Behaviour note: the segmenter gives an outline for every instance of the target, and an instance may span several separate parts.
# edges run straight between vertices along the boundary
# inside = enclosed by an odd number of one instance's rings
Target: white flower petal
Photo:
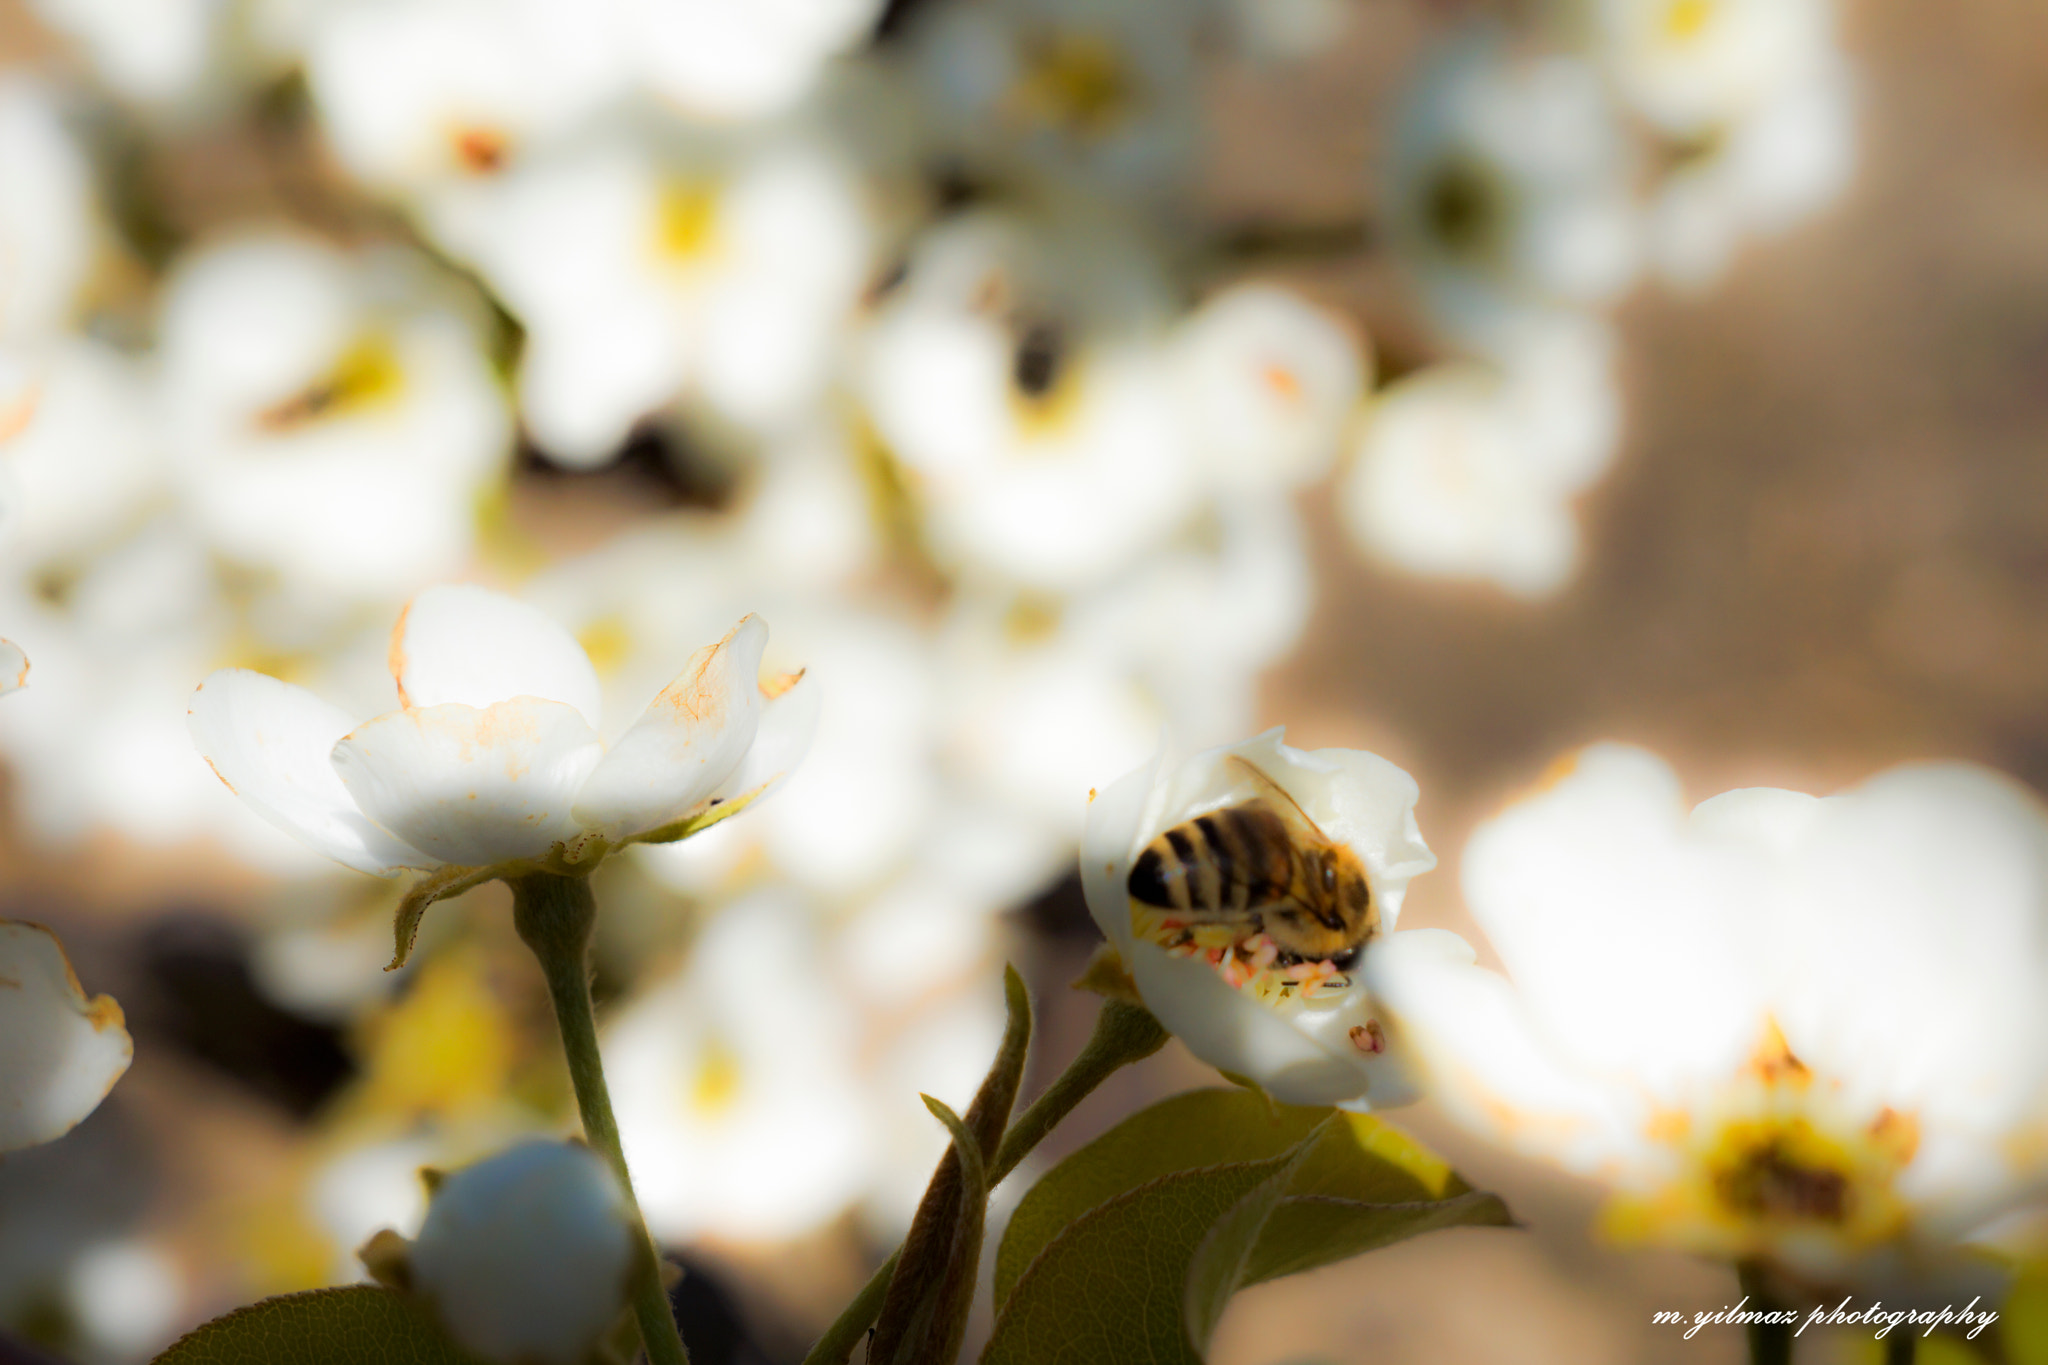
[[[582,1358],[624,1307],[633,1254],[632,1216],[624,1196],[602,1158],[579,1144],[533,1139],[447,1177],[435,1194],[409,1260],[415,1286],[458,1342],[483,1359],[508,1365],[571,1365]]]
[[[1126,881],[1134,852],[1133,835],[1147,816],[1164,758],[1155,758],[1099,792],[1090,794],[1081,848],[1081,872],[1086,903],[1099,928],[1128,963],[1132,959],[1135,939],[1130,913]]]
[[[528,603],[471,584],[432,587],[414,597],[394,627],[389,664],[406,707],[432,707],[452,702],[479,709],[517,697],[541,698],[571,705],[593,728],[601,722],[601,690],[596,671],[576,639],[558,623]]]
[[[1377,1003],[1355,972],[1350,988],[1312,1003],[1299,999],[1270,1004],[1228,982],[1201,956],[1176,956],[1134,932],[1127,878],[1137,857],[1159,833],[1209,811],[1260,794],[1238,758],[1249,762],[1293,799],[1328,838],[1348,845],[1363,862],[1379,902],[1382,930],[1392,929],[1409,879],[1435,865],[1412,817],[1417,788],[1407,773],[1369,753],[1339,750],[1304,752],[1288,747],[1278,727],[1243,743],[1205,752],[1175,765],[1157,759],[1092,798],[1083,838],[1082,879],[1090,912],[1124,959],[1148,1008],[1199,1057],[1223,1071],[1252,1080],[1282,1102],[1366,1109],[1408,1103],[1417,1096],[1406,1056],[1363,1049],[1357,1041],[1377,1019]],[[1368,943],[1361,964],[1388,941],[1384,934]]]
[[[20,646],[8,640],[0,639],[0,695],[26,686],[30,665],[28,657]]]
[[[2002,775],[1961,764],[1925,764],[1891,769],[1860,787],[1818,802],[1782,907],[1757,950],[1777,965],[1777,1009],[1790,1046],[1803,1062],[1842,1081],[1858,1099],[1980,1132],[1997,1130],[2038,1109],[2048,1056],[2040,1046],[2048,1020],[2048,814],[2034,795]]]
[[[656,828],[681,817],[719,791],[745,757],[755,738],[764,702],[757,677],[768,634],[764,621],[749,615],[719,643],[700,649],[597,766],[575,801],[575,819],[585,827],[614,839]]]
[[[1765,1008],[1754,968],[1738,950],[1740,908],[1765,885],[1764,868],[1745,857],[1746,848],[1699,839],[1689,830],[1676,778],[1659,759],[1641,750],[1605,744],[1583,751],[1563,777],[1474,831],[1461,871],[1466,899],[1514,978],[1535,1029],[1566,1056],[1596,1074],[1635,1078],[1673,1101],[1695,1080],[1731,1074],[1762,1038]]]
[[[363,724],[333,747],[333,767],[362,810],[380,825],[443,861],[471,867],[545,855],[553,843],[572,839],[581,831],[569,812],[576,793],[603,755],[602,743],[575,707],[523,695],[480,709],[454,703],[392,712]]]
[[[360,871],[387,876],[402,867],[430,867],[438,861],[394,837],[363,814],[328,760],[335,743],[353,727],[354,719],[304,689],[249,670],[225,668],[208,677],[192,695],[187,724],[196,747],[224,784],[265,820],[335,860]]]
[[[805,758],[816,734],[820,715],[821,688],[805,674],[780,680],[776,694],[764,697],[753,743],[740,763],[720,786],[717,795],[728,800],[766,787],[762,797],[777,789]]]
[[[0,1153],[57,1139],[90,1114],[131,1062],[132,1046],[120,1008],[108,995],[87,999],[55,934],[39,925],[0,920]]]
[[[1534,1032],[1513,988],[1497,974],[1475,966],[1470,948],[1448,933],[1419,930],[1392,935],[1365,956],[1365,983],[1392,1017],[1395,1046],[1421,1060],[1431,1095],[1464,1126],[1503,1145],[1556,1161],[1583,1174],[1637,1160],[1641,1143],[1617,1117],[1615,1093],[1560,1066],[1556,1050]]]

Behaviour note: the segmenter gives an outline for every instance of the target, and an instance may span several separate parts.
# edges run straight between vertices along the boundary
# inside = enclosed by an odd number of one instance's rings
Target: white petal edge
[[[1655,754],[1619,744],[1601,744],[1577,753],[1541,788],[1474,829],[1461,864],[1464,897],[1510,973],[1529,1023],[1561,1057],[1590,1074],[1633,1080],[1675,1104],[1697,1084],[1731,1075],[1746,1059],[1763,1032],[1766,1006],[1761,974],[1747,952],[1745,908],[1770,890],[1769,861],[1752,843],[1693,831],[1675,774]]]
[[[575,794],[603,755],[602,743],[577,709],[561,702],[523,696],[480,709],[453,703],[387,713],[357,728],[332,747],[332,766],[361,809],[382,827],[442,861],[467,866],[488,866],[546,855],[553,844],[573,839],[581,831],[570,813]]]
[[[30,667],[28,657],[21,647],[10,640],[0,639],[0,696],[26,686]]]
[[[1647,1157],[1633,1102],[1625,1095],[1572,1072],[1535,1034],[1511,985],[1498,974],[1475,965],[1471,948],[1446,931],[1412,930],[1389,936],[1365,956],[1364,981],[1388,1017],[1393,1044],[1413,1061],[1431,1095],[1468,1130],[1527,1155],[1549,1159],[1581,1174],[1618,1175]]]
[[[420,709],[454,702],[479,709],[517,697],[537,697],[574,707],[594,729],[601,721],[601,686],[596,672],[584,650],[563,626],[530,604],[476,585],[445,585],[427,589],[413,598],[399,617],[392,635],[389,662],[402,705]]]
[[[821,710],[821,690],[807,673],[780,682],[781,690],[770,697],[766,689],[753,743],[742,760],[715,793],[722,800],[757,792],[756,803],[770,794],[801,764],[815,737]]]
[[[769,633],[759,616],[748,616],[722,640],[699,651],[622,736],[591,775],[574,803],[575,819],[586,828],[615,840],[652,830],[682,817],[725,787],[754,742],[763,707],[758,671]]]
[[[133,1049],[119,1005],[109,996],[87,998],[56,935],[42,925],[0,920],[0,1153],[55,1140],[91,1114],[131,1062]]]
[[[380,828],[362,813],[328,760],[335,743],[353,727],[355,719],[305,689],[246,669],[223,669],[209,676],[194,692],[188,710],[188,728],[197,749],[225,785],[262,818],[330,858],[359,871],[388,876],[405,867],[427,868],[439,862]]]

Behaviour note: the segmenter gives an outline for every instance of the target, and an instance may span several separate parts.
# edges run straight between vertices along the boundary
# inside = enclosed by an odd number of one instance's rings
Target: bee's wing
[[[1249,777],[1260,794],[1288,826],[1297,841],[1315,845],[1327,844],[1333,842],[1289,793],[1254,763],[1240,755],[1232,754],[1228,759]]]

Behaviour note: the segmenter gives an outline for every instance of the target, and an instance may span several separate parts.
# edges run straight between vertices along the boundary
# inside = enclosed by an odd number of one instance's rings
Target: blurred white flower
[[[521,411],[542,449],[562,464],[585,468],[608,461],[637,422],[678,400],[701,403],[718,419],[761,434],[793,429],[813,413],[869,270],[873,226],[854,171],[821,137],[799,132],[718,135],[651,126],[609,129],[530,157],[492,181],[450,188],[428,211],[429,226],[454,253],[473,264],[528,331],[519,379]]]
[[[1667,133],[1685,138],[1742,118],[1804,83],[1834,61],[1834,0],[1599,0],[1590,8],[1596,23],[1596,51],[1628,103]]]
[[[184,257],[167,291],[162,322],[161,399],[177,474],[192,515],[225,555],[320,593],[355,601],[391,599],[461,567],[474,541],[477,503],[510,458],[511,423],[473,323],[414,259],[389,253],[355,257],[306,239],[276,235],[224,243]]]
[[[448,1175],[435,1190],[419,1235],[407,1252],[413,1290],[426,1299],[456,1342],[486,1360],[507,1365],[575,1365],[625,1307],[637,1228],[627,1200],[602,1158],[579,1144],[535,1139]]]
[[[1851,79],[1841,62],[1833,62],[1738,115],[1674,144],[1671,163],[1655,186],[1646,213],[1646,248],[1651,262],[1666,280],[1684,289],[1699,289],[1715,283],[1744,237],[1780,232],[1840,195],[1854,173],[1856,156],[1855,103]]]
[[[16,69],[0,73],[0,163],[7,171],[0,179],[0,348],[36,342],[63,329],[71,320],[92,261],[98,233],[91,165],[62,124],[54,97],[45,86]]]
[[[975,569],[1030,588],[1062,592],[1100,581],[1129,563],[1178,524],[1199,497],[1202,476],[1188,454],[1165,338],[1165,288],[1139,243],[1089,219],[1052,222],[989,209],[944,222],[921,238],[865,340],[858,389],[884,446],[906,471],[932,553],[948,567]]]
[[[690,116],[715,120],[759,120],[794,108],[815,88],[829,59],[854,48],[872,29],[883,8],[882,0],[754,0],[738,6],[715,0],[614,0],[626,45],[641,80],[654,95]]]
[[[1180,189],[1193,175],[1203,122],[1196,44],[1200,7],[1169,0],[970,0],[931,8],[912,37],[912,75],[929,106],[924,125],[941,150],[999,174],[1041,176],[1055,184],[1085,183],[1131,200]]]
[[[1148,1008],[1197,1055],[1224,1072],[1253,1081],[1281,1102],[1368,1108],[1402,1104],[1415,1098],[1406,1061],[1390,1044],[1366,980],[1374,959],[1402,940],[1441,952],[1462,942],[1440,930],[1393,932],[1409,880],[1436,865],[1414,822],[1417,785],[1406,773],[1369,752],[1332,749],[1304,753],[1286,746],[1280,729],[1173,764],[1157,758],[1096,795],[1089,806],[1080,864],[1089,910],[1130,971]],[[1294,804],[1321,835],[1357,857],[1376,909],[1377,927],[1362,945],[1325,960],[1285,962],[1275,943],[1272,916],[1318,917],[1318,907],[1275,901],[1259,924],[1179,919],[1132,894],[1131,879],[1152,841],[1192,821],[1256,799],[1272,810],[1275,799]],[[1219,880],[1212,900],[1218,909],[1228,904],[1235,878],[1253,873],[1217,845],[1210,865]],[[1285,794],[1274,798],[1255,773]]]
[[[1380,187],[1389,240],[1413,273],[1433,322],[1458,343],[1487,351],[1531,310],[1596,306],[1616,300],[1635,277],[1640,231],[1631,194],[1629,148],[1597,68],[1573,56],[1520,54],[1493,28],[1482,28],[1448,45],[1418,78],[1397,118]]]
[[[165,1249],[139,1237],[124,1237],[100,1242],[84,1251],[65,1269],[64,1305],[77,1322],[83,1336],[103,1357],[118,1361],[150,1360],[173,1340],[188,1312],[189,1287],[179,1265]]]
[[[78,43],[105,84],[124,98],[160,109],[190,103],[208,94],[208,77],[217,75],[225,58],[230,0],[31,0],[32,7],[49,26]]]
[[[30,385],[28,419],[10,440],[0,431],[0,518],[5,520],[0,556],[33,572],[76,571],[95,554],[109,550],[170,501],[173,487],[162,434],[156,421],[155,393],[138,362],[102,343],[69,335],[39,348]]]
[[[412,599],[393,632],[390,660],[401,708],[360,724],[303,688],[245,669],[222,669],[199,686],[188,711],[193,741],[224,783],[267,820],[329,857],[362,871],[388,875],[402,868],[495,868],[553,858],[577,864],[618,844],[653,835],[721,797],[739,797],[779,778],[799,755],[805,736],[789,733],[795,678],[764,687],[758,677],[767,626],[750,616],[720,643],[702,648],[629,728],[603,738],[599,680],[584,649],[562,627],[532,607],[480,587],[433,588]]]
[[[56,1140],[92,1113],[129,1065],[134,1051],[119,1005],[108,995],[87,998],[56,935],[41,925],[0,919],[0,1057],[0,1153]]]
[[[1194,448],[1210,462],[1212,476],[1224,488],[1294,487],[1314,481],[1328,471],[1368,381],[1368,363],[1356,332],[1338,318],[1281,286],[1256,283],[1236,286],[1212,297],[1180,325],[1177,343],[1181,406]]]
[[[308,89],[334,147],[348,170],[372,188],[404,196],[429,191],[445,182],[496,175],[548,140],[562,135],[622,93],[628,76],[627,58],[610,5],[564,5],[552,0],[335,0],[316,6],[304,42]]]
[[[1611,341],[1602,326],[1588,322],[1535,330],[1506,366],[1459,362],[1432,367],[1389,386],[1371,406],[1338,491],[1338,513],[1358,548],[1410,573],[1489,580],[1518,595],[1536,597],[1561,588],[1577,565],[1579,539],[1571,501],[1604,472],[1615,450],[1621,412],[1611,368]]]
[[[861,1081],[881,1130],[880,1151],[872,1165],[861,1211],[869,1233],[885,1244],[904,1236],[947,1143],[943,1128],[933,1137],[934,1124],[918,1096],[929,1093],[963,1114],[994,1059],[1004,1031],[1005,1011],[994,972],[981,974],[946,991],[909,1000],[898,997],[895,1009],[878,1020]]]
[[[675,1243],[706,1234],[748,1241],[786,1240],[829,1221],[859,1198],[876,1152],[868,1102],[854,1071],[855,1018],[820,967],[817,925],[799,896],[783,888],[751,895],[725,906],[697,937],[683,971],[652,986],[610,1020],[602,1043],[623,1142],[648,1227],[658,1239]]]
[[[1907,765],[1825,800],[1771,788],[1728,792],[1686,813],[1675,775],[1650,753],[1611,744],[1583,751],[1545,786],[1474,832],[1463,865],[1465,895],[1513,980],[1445,958],[1383,961],[1366,972],[1451,1113],[1480,1134],[1610,1185],[1609,1231],[1720,1257],[1765,1259],[1809,1285],[1876,1284],[1916,1277],[1974,1229],[2041,1191],[2048,1168],[2048,1050],[2048,811],[2010,779],[1968,765]]]
[[[1079,833],[1080,795],[1120,774],[1155,748],[1165,719],[1118,641],[1097,633],[1062,603],[1023,598],[963,597],[946,622],[941,648],[946,757],[963,784],[1015,821],[1041,833],[1048,851],[1070,850]]]
[[[235,857],[276,872],[305,872],[313,860],[229,796],[193,758],[179,713],[193,676],[217,665],[233,646],[235,630],[205,543],[174,516],[159,515],[105,546],[65,546],[60,535],[50,535],[51,558],[21,563],[0,554],[0,616],[36,660],[45,686],[31,688],[0,710],[0,743],[20,795],[18,818],[35,838],[71,846],[94,830],[107,827],[142,843],[163,845],[209,835],[220,840]],[[24,528],[64,529],[27,515]],[[66,479],[49,490],[60,497],[71,492]],[[91,473],[89,454],[71,473]],[[90,506],[93,494],[80,489],[78,505]]]
[[[1238,50],[1255,61],[1276,63],[1309,59],[1329,49],[1345,32],[1358,9],[1350,0],[1223,0],[1220,5]]]

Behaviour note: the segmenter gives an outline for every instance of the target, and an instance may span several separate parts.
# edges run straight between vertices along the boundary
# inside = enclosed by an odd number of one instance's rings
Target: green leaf
[[[922,1095],[926,1108],[947,1127],[961,1170],[961,1202],[952,1253],[938,1286],[918,1304],[909,1332],[905,1333],[892,1365],[952,1365],[958,1359],[972,1303],[980,1259],[989,1186],[978,1139],[965,1122],[934,1097]]]
[[[1216,1222],[1196,1248],[1189,1267],[1182,1295],[1183,1325],[1188,1340],[1198,1352],[1204,1351],[1231,1297],[1246,1280],[1247,1269],[1268,1222],[1305,1161],[1320,1144],[1321,1130],[1304,1139],[1279,1169],[1246,1194]]]
[[[377,1286],[357,1285],[269,1298],[233,1311],[194,1330],[157,1357],[154,1365],[360,1365],[371,1360],[383,1365],[476,1365],[475,1359],[459,1350],[412,1298]]]
[[[1055,1237],[1016,1282],[998,1314],[981,1365],[1139,1365],[1202,1365],[1185,1327],[1190,1270],[1211,1231],[1263,1185],[1287,1175],[1294,1153],[1268,1159],[1166,1174],[1124,1192],[1081,1215]]]
[[[997,1257],[995,1299],[1002,1305],[1032,1260],[1058,1233],[1088,1211],[1137,1186],[1171,1172],[1277,1157],[1289,1152],[1334,1113],[1329,1109],[1279,1105],[1252,1091],[1208,1089],[1180,1094],[1142,1111],[1070,1156],[1038,1181],[1014,1211]],[[1338,1113],[1294,1176],[1286,1195],[1365,1206],[1323,1259],[1304,1259],[1304,1238],[1332,1235],[1333,1208],[1283,1204],[1251,1262],[1252,1283],[1334,1260],[1438,1226],[1507,1221],[1506,1211],[1490,1195],[1462,1201],[1470,1189],[1445,1162],[1400,1130],[1372,1116]],[[1423,1213],[1405,1206],[1441,1204],[1452,1206]]]
[[[1004,986],[1009,1020],[998,1054],[964,1118],[964,1131],[973,1137],[981,1159],[978,1190],[964,1189],[962,1162],[952,1146],[939,1162],[907,1234],[874,1327],[868,1359],[885,1362],[940,1359],[933,1343],[953,1325],[935,1303],[942,1295],[957,1298],[963,1324],[978,1264],[987,1195],[986,1167],[995,1158],[1020,1084],[1032,1029],[1031,1005],[1021,977],[1013,967],[1006,969]],[[966,1289],[959,1291],[965,1244],[971,1239],[975,1250],[965,1259]]]

